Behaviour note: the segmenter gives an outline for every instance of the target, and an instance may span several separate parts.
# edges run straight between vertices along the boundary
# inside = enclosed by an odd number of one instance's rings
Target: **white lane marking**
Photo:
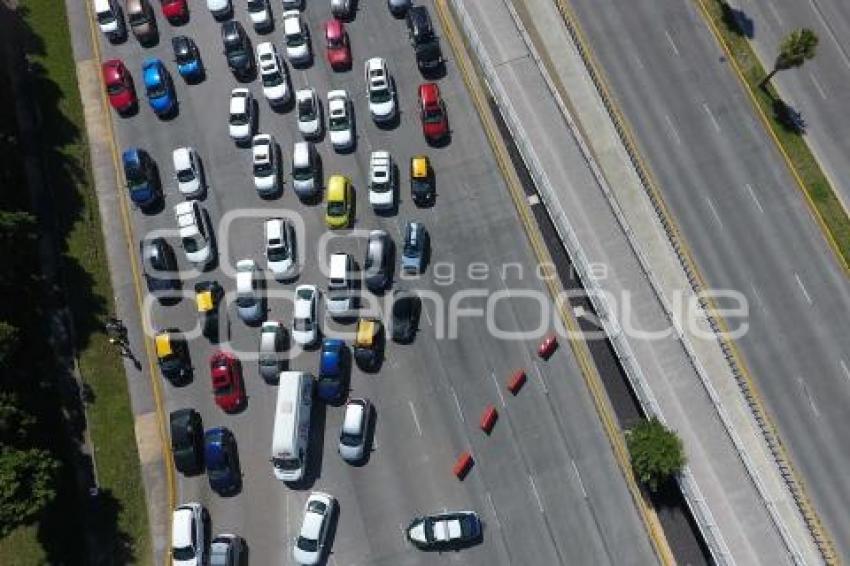
[[[806,398],[812,410],[816,417],[820,417],[820,413],[811,395],[805,382],[801,376],[797,376],[797,380],[800,386],[802,391]]]
[[[795,272],[794,275],[797,283],[802,293],[809,304],[813,304],[812,299],[807,290],[799,274]]]
[[[705,199],[707,203],[710,208],[712,213],[720,227],[723,228],[723,224],[721,219],[711,199],[706,196]]]
[[[499,521],[497,512],[490,492],[488,490],[485,494],[486,497],[491,509],[491,511],[496,522],[497,528],[501,529],[501,525]]]
[[[666,29],[664,32],[668,42],[675,55],[678,56],[680,55],[677,47],[673,39],[670,34]]]
[[[422,308],[422,311],[425,315],[425,317],[429,325],[433,327],[433,323],[428,312],[427,308]]]
[[[457,410],[460,417],[461,421],[465,423],[465,418],[463,414],[459,399],[454,388],[451,388],[451,392],[454,399]]]
[[[641,70],[645,69],[645,68],[640,58],[637,54],[637,53],[633,51],[631,53],[634,60],[637,65]]]
[[[538,195],[536,194],[532,194],[527,197],[527,201],[529,205],[536,205],[540,203],[540,199]]]
[[[817,79],[813,73],[809,73],[809,76],[816,89],[822,98],[825,100],[828,98],[826,93],[823,87]]]
[[[761,296],[756,287],[752,282],[751,285],[751,289],[756,299],[760,306],[764,306],[762,301]]]
[[[537,501],[537,503],[541,513],[545,513],[544,506],[543,508],[542,500],[537,490],[533,477],[529,474],[528,476],[531,488]]]
[[[419,435],[422,436],[422,431],[418,417],[416,412],[415,407],[412,401],[409,401],[409,405],[413,418],[416,427]]]
[[[759,211],[763,214],[764,210],[753,188],[750,184],[745,184],[746,188],[752,199],[756,205]]]
[[[678,132],[673,123],[671,118],[665,114],[665,120],[675,142],[679,145],[681,145],[681,139]]]
[[[493,382],[498,395],[500,400],[503,407],[506,407],[506,403],[498,383],[495,376],[495,372],[491,372],[491,379]]]
[[[767,3],[768,7],[770,10],[773,16],[777,21],[780,25],[783,25],[783,21],[776,8],[772,3]]]
[[[571,464],[579,484],[583,496],[586,500],[588,498],[583,481],[576,464],[575,460],[571,458]]]
[[[810,5],[825,29],[828,35],[835,45],[845,65],[850,69],[850,61],[842,45],[838,40],[834,33],[830,24],[828,23],[823,15],[821,10],[815,0],[809,0]]]
[[[547,395],[549,394],[548,390],[539,365],[535,364],[534,366],[543,390],[544,394]]]
[[[707,103],[703,103],[702,105],[705,111],[708,115],[714,126],[718,134],[721,130],[720,126],[718,122],[708,106]]]
[[[844,359],[840,359],[840,365],[844,373],[846,378],[850,381],[850,370],[847,365]]]

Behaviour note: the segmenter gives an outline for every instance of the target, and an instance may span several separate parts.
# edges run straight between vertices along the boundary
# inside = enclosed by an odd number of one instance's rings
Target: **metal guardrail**
[[[451,0],[455,11],[481,64],[487,86],[498,105],[519,149],[520,154],[537,186],[543,201],[553,218],[556,230],[569,251],[576,269],[590,291],[589,295],[639,401],[647,413],[665,421],[659,406],[646,384],[641,368],[636,362],[629,343],[623,339],[618,322],[609,315],[610,311],[601,289],[588,274],[588,261],[567,219],[552,206],[556,201],[552,187],[527,139],[513,107],[494,71],[494,66],[481,42],[465,8],[459,0]],[[603,191],[660,303],[671,320],[675,320],[655,278],[616,200],[585,142],[577,133],[577,127],[538,55],[519,17],[510,2],[506,0],[505,4],[558,104],[584,157]],[[678,339],[688,356],[736,449],[795,563],[802,563],[802,558],[771,500],[766,496],[763,484],[749,457],[743,449],[740,438],[734,430],[728,416],[706,374],[680,327],[674,323]],[[684,496],[704,536],[715,561],[721,564],[734,563],[728,548],[689,468],[686,466],[678,479]],[[710,325],[714,321],[706,313]],[[717,334],[718,329],[711,325]]]

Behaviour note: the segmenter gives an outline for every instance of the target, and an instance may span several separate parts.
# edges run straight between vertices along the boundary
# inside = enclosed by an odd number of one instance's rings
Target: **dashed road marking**
[[[846,378],[850,381],[850,370],[847,365],[844,359],[840,359],[840,365],[844,373]]]
[[[495,376],[495,372],[491,372],[490,377],[494,384],[495,388],[500,400],[503,407],[506,407],[506,403],[498,383]]]
[[[748,182],[745,186],[750,196],[754,202],[760,213],[764,214],[764,210],[752,186]]]
[[[465,418],[462,411],[458,396],[454,388],[451,388],[451,392],[454,399],[457,410],[460,417],[461,421],[465,423]]]
[[[575,460],[571,458],[571,463],[573,470],[575,474],[581,490],[583,496],[586,500],[588,497],[581,475],[577,467]]]
[[[797,283],[804,297],[810,305],[813,304],[812,299],[807,290],[799,274],[795,272],[794,275]]]
[[[705,199],[716,221],[721,228],[723,228],[723,224],[719,214],[714,205],[711,199],[706,195]]]
[[[708,103],[703,103],[702,106],[705,111],[709,117],[718,134],[721,130],[720,126],[711,110],[707,104]]]
[[[422,436],[422,431],[418,417],[416,412],[415,407],[412,401],[408,401],[411,412],[416,428],[418,432],[419,436]]]
[[[668,42],[675,55],[678,56],[680,55],[677,47],[673,39],[670,34],[666,29],[664,32]]]
[[[673,138],[675,142],[679,145],[681,145],[681,139],[678,132],[669,115],[664,114],[665,120]]]
[[[539,494],[532,476],[530,474],[528,477],[530,484],[532,490],[536,500],[541,513],[545,513],[544,506],[543,508],[542,500]]]
[[[539,365],[535,364],[534,366],[540,382],[542,388],[545,395],[548,395],[549,393]]]
[[[809,73],[809,76],[816,89],[822,98],[825,100],[828,98],[826,93],[823,87],[817,79],[813,73]]]

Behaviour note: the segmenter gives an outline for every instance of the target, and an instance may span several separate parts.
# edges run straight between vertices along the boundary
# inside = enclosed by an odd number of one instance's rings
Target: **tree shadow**
[[[754,21],[743,11],[739,9],[731,7],[726,1],[720,0],[720,4],[722,12],[722,21],[729,31],[750,39],[754,39]]]
[[[772,99],[772,107],[773,117],[786,132],[798,135],[805,134],[807,124],[801,113],[797,110],[779,98],[771,95]]]

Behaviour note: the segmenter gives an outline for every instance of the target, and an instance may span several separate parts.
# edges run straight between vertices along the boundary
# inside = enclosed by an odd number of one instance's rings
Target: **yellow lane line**
[[[655,551],[661,562],[666,565],[675,565],[675,560],[655,510],[648,504],[635,480],[625,442],[604,389],[603,385],[586,343],[582,339],[572,338],[580,332],[578,324],[568,306],[568,302],[562,299],[553,277],[545,277],[546,284],[571,337],[569,341],[598,414],[628,488],[646,528]],[[462,38],[445,0],[435,0],[436,11],[454,53],[456,62],[481,120],[484,131],[510,192],[511,197],[531,246],[539,263],[551,266],[551,260],[537,227],[526,205],[524,193],[496,124],[477,74],[471,67],[471,63]]]
[[[135,299],[140,316],[142,331],[142,338],[148,364],[148,371],[154,397],[163,461],[166,476],[168,512],[176,506],[176,484],[169,439],[167,432],[161,382],[159,381],[153,341],[149,337],[146,329],[152,328],[147,319],[143,303],[144,294],[141,287],[141,277],[135,257],[135,248],[127,196],[121,189],[121,170],[119,164],[119,153],[115,139],[113,119],[101,73],[99,71],[102,60],[98,36],[93,24],[94,20],[92,12],[91,2],[85,2],[93,51],[101,87],[101,102],[108,124],[108,137],[115,174],[117,192],[124,236],[126,241],[129,261],[131,268]],[[165,565],[171,563],[170,551],[166,549]]]

